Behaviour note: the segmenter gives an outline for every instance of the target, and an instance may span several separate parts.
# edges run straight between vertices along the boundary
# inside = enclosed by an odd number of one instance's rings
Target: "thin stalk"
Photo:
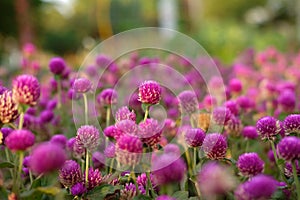
[[[145,111],[144,120],[145,122],[148,117],[149,113],[149,107],[151,106],[147,105],[145,107]]]
[[[61,83],[61,79],[59,78],[58,77],[57,82],[58,86],[57,84],[57,89],[58,103],[57,108],[60,109],[62,104],[62,88],[60,87],[62,87]]]
[[[88,185],[88,174],[89,160],[89,154],[88,150],[86,150],[86,154],[85,159],[86,157],[85,164],[85,181],[87,187]]]
[[[246,145],[245,152],[248,152],[249,148],[249,141],[250,140],[246,139]]]
[[[23,127],[24,119],[24,111],[22,110],[19,117],[19,123],[18,128],[20,131]]]
[[[136,188],[137,196],[139,193],[139,191],[138,186],[136,181],[136,177],[134,171],[133,172],[134,166],[133,169],[132,169],[130,174],[132,178]]]
[[[31,170],[29,168],[29,176],[30,180],[30,184],[31,186],[33,182],[33,178]]]
[[[87,95],[84,93],[83,92],[84,106],[85,120],[85,124],[88,125],[88,106]]]
[[[106,111],[106,126],[107,128],[110,124],[110,122],[111,110],[109,106],[107,106]]]
[[[112,158],[111,161],[110,165],[109,174],[113,173],[112,172],[113,167],[114,163],[114,158]]]
[[[24,153],[25,152],[21,151],[19,153],[19,163],[18,168],[14,168],[17,170],[15,170],[17,174],[15,175],[13,185],[13,191],[17,194],[19,193],[21,182],[21,176],[23,161],[24,157]]]
[[[194,122],[193,115],[190,115],[190,123],[192,128],[195,128],[196,127]]]
[[[17,130],[18,128],[14,125],[16,124],[10,123],[8,124],[12,129]]]
[[[287,179],[286,179],[282,170],[278,163],[278,157],[276,151],[275,145],[273,141],[270,141],[272,149],[274,155],[275,163],[279,171],[281,177],[283,181],[287,182]]]
[[[189,150],[187,147],[185,152],[188,166],[188,170],[191,177],[192,174],[191,165],[191,160],[189,152]]]
[[[193,170],[195,170],[194,173],[196,171],[197,159],[197,149],[195,146],[193,149]]]
[[[5,147],[5,151],[6,159],[8,162],[11,162],[9,152],[7,147]],[[10,174],[13,179],[13,174],[12,169],[9,169]]]
[[[293,174],[294,180],[296,187],[297,196],[297,200],[300,200],[300,186],[298,177],[297,173],[297,169],[296,166],[295,161],[292,161],[291,165],[292,163]]]
[[[146,193],[147,197],[150,193],[150,191],[153,191],[153,187],[151,181],[150,175],[150,171],[147,171],[146,174],[147,178]]]

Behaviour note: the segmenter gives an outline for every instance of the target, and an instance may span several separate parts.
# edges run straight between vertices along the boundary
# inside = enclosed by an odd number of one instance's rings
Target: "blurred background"
[[[262,50],[272,46],[284,52],[296,51],[300,45],[300,11],[300,0],[253,0],[249,1],[233,0],[220,1],[216,0],[92,0],[85,1],[81,0],[0,0],[0,65],[12,67],[19,65],[19,58],[22,54],[22,47],[28,43],[34,44],[39,52],[38,59],[55,55],[62,56],[74,65],[80,65],[87,53],[96,45],[103,40],[120,32],[135,28],[149,26],[171,28],[186,34],[198,41],[208,52],[211,56],[216,57],[225,63],[231,63],[236,56],[246,49],[252,48],[256,50]]]

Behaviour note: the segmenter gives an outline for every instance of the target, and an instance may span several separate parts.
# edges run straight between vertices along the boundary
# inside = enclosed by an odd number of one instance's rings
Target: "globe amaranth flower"
[[[0,96],[0,123],[4,124],[9,123],[13,121],[18,118],[19,114],[18,110],[18,106],[16,102],[12,97],[12,92],[7,90],[5,90]]]
[[[189,115],[196,112],[197,111],[199,106],[198,103],[197,97],[195,93],[191,91],[182,91],[178,96],[179,106],[182,114],[187,114]]]
[[[299,134],[300,132],[300,114],[290,114],[292,115],[288,115],[285,119],[283,123],[284,128],[286,136],[287,135],[289,135],[291,133],[295,133]]]
[[[177,156],[180,156],[181,154],[181,152],[179,146],[175,144],[170,143],[166,145],[166,147],[165,145],[163,149],[165,154],[173,154]]]
[[[239,118],[233,115],[232,115],[230,119],[227,123],[224,128],[225,128],[226,132],[230,135],[235,137],[240,136],[240,135],[242,128],[242,124]]]
[[[92,154],[93,167],[95,168],[102,169],[105,165],[105,157],[101,152],[97,151]]]
[[[116,145],[116,158],[119,163],[126,165],[135,165],[140,161],[142,154],[143,148],[143,144],[140,140],[140,139],[135,136],[129,135],[124,135],[117,140]]]
[[[72,88],[74,89],[76,93],[85,93],[91,90],[92,86],[92,84],[90,80],[85,78],[79,78],[75,80],[73,84],[73,87]]]
[[[266,199],[270,199],[271,197],[277,189],[278,187],[278,183],[276,180],[269,176],[265,175],[258,175],[244,183],[240,184],[236,190],[235,191],[235,198],[238,200],[247,200]]]
[[[99,139],[100,137],[99,132],[97,128],[91,125],[83,125],[85,126],[81,126],[77,131],[76,141],[78,144],[78,145],[83,147],[89,151],[91,152],[95,150],[98,147],[99,143]]]
[[[162,134],[162,129],[159,124],[157,120],[150,118],[144,121],[140,122],[139,126],[138,127],[138,133],[137,133],[142,142],[148,145],[149,146],[154,147],[160,142]]]
[[[70,189],[72,195],[75,196],[80,196],[87,192],[87,190],[84,183],[80,182],[77,183],[71,187],[71,191]]]
[[[83,181],[83,177],[81,169],[79,164],[73,160],[67,160],[67,162],[66,160],[61,168],[60,167],[59,174],[59,179],[60,181],[64,186],[69,188],[78,183]]]
[[[276,119],[275,118],[270,116],[266,116],[258,120],[256,124],[256,129],[261,138],[261,139],[265,140],[264,139],[272,140],[276,137],[275,136],[279,134],[281,130],[280,121]]]
[[[98,186],[103,183],[103,178],[101,172],[97,169],[90,168],[88,172],[88,184],[87,189],[90,190],[97,186]]]
[[[239,156],[237,163],[237,166],[239,170],[243,176],[250,177],[254,176],[263,172],[264,168],[264,164],[263,160],[259,157],[257,153],[256,153],[250,152],[252,153],[245,153]]]
[[[161,95],[162,91],[161,87],[158,82],[151,80],[150,80],[143,82],[139,87],[139,91],[138,96],[139,96],[138,100],[143,103],[148,104],[155,104],[159,103],[160,99],[161,99]]]
[[[115,125],[115,127],[123,132],[123,133],[128,134],[136,135],[136,134],[138,131],[138,127],[134,121],[130,120],[127,119],[127,120],[118,121]]]
[[[218,107],[214,109],[212,115],[214,121],[219,125],[226,125],[229,120],[231,119],[232,115],[231,110],[226,107]]]
[[[287,162],[284,169],[284,174],[288,177],[293,177],[293,173],[292,164],[289,162]],[[300,174],[300,167],[299,163],[300,164],[298,160],[293,161],[295,162],[297,175],[299,176]]]
[[[62,149],[59,145],[51,143],[43,143],[35,147],[30,156],[31,156],[30,163],[30,168],[34,173],[38,174],[42,174],[56,170],[61,168],[63,165],[66,159],[66,155],[64,149]]]
[[[242,134],[244,138],[251,139],[256,139],[258,136],[258,134],[256,130],[256,127],[252,126],[245,126],[242,131]]]
[[[189,128],[191,129],[187,129],[184,135],[185,140],[188,145],[192,147],[198,147],[202,145],[205,137],[206,136],[205,132],[201,129],[197,128]]]
[[[6,88],[0,84],[0,95],[1,95],[8,89]]]
[[[229,88],[231,92],[240,93],[242,90],[242,84],[240,80],[235,78],[233,79],[231,79],[229,83]]]
[[[224,194],[234,189],[236,184],[236,181],[230,169],[217,163],[218,162],[210,162],[206,164],[202,167],[202,168],[198,174],[197,179],[198,184],[202,195],[208,199],[209,199],[214,196]]]
[[[183,180],[184,175],[186,171],[186,165],[182,158],[181,158],[174,154],[164,154],[162,155],[154,158],[153,162],[152,163],[151,170],[153,174],[154,183],[158,185],[165,185],[170,183],[179,182]]]
[[[118,129],[116,126],[112,125],[107,127],[106,127],[103,132],[106,137],[115,138],[113,139],[118,140],[121,136],[125,134],[122,130]]]
[[[66,63],[65,63],[64,59],[63,59],[59,57],[55,57],[51,59],[49,63],[49,68],[52,73],[56,75],[61,75],[66,67]]]
[[[133,110],[131,112],[126,105],[125,107],[124,105],[124,107],[119,108],[116,113],[115,116],[115,120],[118,121],[127,120],[127,119],[129,120],[136,121],[136,115]]]
[[[13,99],[20,104],[24,104],[27,105],[32,106],[36,105],[38,99],[40,95],[40,85],[36,77],[35,77],[31,75],[22,75],[18,76],[14,79],[12,84],[13,88],[12,93]]]
[[[230,110],[233,115],[237,116],[239,113],[239,109],[237,104],[236,101],[232,100],[229,100],[225,102],[224,105],[226,107]]]
[[[136,186],[132,183],[126,183],[124,189],[123,188],[120,192],[120,200],[125,200],[132,199],[137,195]]]
[[[16,130],[12,131],[6,138],[5,141],[6,147],[13,151],[23,151],[32,146],[34,146],[33,145],[35,141],[35,137],[33,133],[28,130],[22,129],[24,130]]]
[[[293,136],[287,136],[280,140],[280,141],[277,146],[277,150],[280,157],[287,161],[292,161],[300,158],[300,138]]]
[[[65,148],[67,144],[67,140],[68,140],[66,136],[62,134],[57,134],[53,136],[52,136],[50,140],[51,143],[54,143],[59,145],[63,148]]]
[[[296,97],[295,92],[294,92],[290,90],[285,90],[279,95],[278,99],[278,103],[281,110],[285,112],[293,112],[296,106]]]
[[[51,110],[45,110],[41,112],[40,117],[40,121],[43,123],[47,123],[51,122],[54,117],[54,112]]]
[[[104,89],[97,97],[97,101],[100,105],[105,106],[109,106],[113,104],[116,104],[117,102],[117,92],[113,89],[107,88],[109,89]]]
[[[225,158],[227,150],[227,142],[226,137],[218,133],[210,133],[212,134],[207,134],[203,142],[203,143],[202,147],[205,153],[207,158],[214,160],[221,159]]]
[[[104,155],[108,158],[114,158],[115,156],[115,144],[114,143],[110,143],[105,149],[104,151]]]

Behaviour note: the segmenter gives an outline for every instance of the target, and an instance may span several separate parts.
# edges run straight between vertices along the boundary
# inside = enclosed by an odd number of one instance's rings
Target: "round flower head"
[[[108,158],[114,158],[115,156],[115,144],[114,143],[110,143],[105,149],[104,151],[104,155]]]
[[[277,150],[279,154],[280,157],[287,161],[291,161],[300,158],[300,138],[293,136],[287,136],[280,140],[280,141],[277,146]]]
[[[222,135],[218,133],[210,133],[212,134],[207,134],[203,142],[203,143],[202,147],[205,153],[208,158],[214,160],[221,159],[225,158],[227,149],[227,142],[226,138]]]
[[[245,126],[242,131],[242,134],[245,138],[250,139],[256,139],[258,136],[258,134],[255,127],[253,126]]]
[[[179,157],[181,154],[181,152],[179,146],[175,144],[170,143],[168,144],[164,147],[164,153],[167,154],[174,154]]]
[[[49,63],[49,68],[52,73],[56,75],[61,75],[66,67],[66,63],[65,63],[64,59],[63,59],[59,57],[55,57],[51,59]]]
[[[76,183],[73,187],[72,185],[71,191],[71,194],[74,196],[79,196],[83,195],[87,191],[84,183],[80,182]]]
[[[5,143],[5,140],[8,135],[13,131],[13,129],[6,127],[4,127],[0,129],[0,131],[2,134],[2,144]]]
[[[293,173],[292,164],[288,162],[287,162],[285,166],[284,173],[287,177],[293,177]],[[298,177],[300,174],[300,167],[299,163],[300,164],[298,160],[295,160],[296,169]]]
[[[117,92],[113,89],[107,88],[109,89],[104,89],[97,97],[97,101],[100,105],[105,106],[109,106],[113,104],[116,104],[117,102]]]
[[[136,121],[136,115],[133,110],[131,111],[129,110],[127,106],[125,106],[120,108],[119,108],[116,113],[115,115],[115,119],[116,121],[120,121],[128,119],[134,121]]]
[[[0,95],[0,123],[4,124],[9,123],[15,120],[19,115],[18,110],[18,106],[17,104],[12,97],[12,92],[7,90]]]
[[[85,93],[89,91],[92,87],[92,84],[89,79],[83,78],[79,78],[75,80],[73,84],[73,89],[74,89],[76,93]]]
[[[97,186],[98,186],[103,182],[103,178],[101,172],[100,173],[99,169],[95,169],[95,170],[92,168],[90,168],[88,172],[88,185],[87,189],[90,190]]]
[[[137,194],[136,187],[133,183],[126,183],[125,186],[125,188],[120,191],[120,200],[124,200],[133,199],[136,195]]]
[[[32,106],[36,105],[38,99],[40,95],[40,85],[38,81],[34,76],[30,75],[21,75],[19,76],[18,76],[14,79],[12,84],[13,88],[13,92],[12,95],[14,100],[20,104],[24,104],[27,105]]]
[[[235,198],[238,200],[249,200],[266,199],[270,199],[271,197],[277,189],[278,185],[278,182],[271,177],[270,176],[262,175],[258,175],[238,186],[238,187],[235,191]]]
[[[264,164],[263,160],[259,157],[257,153],[245,153],[241,155],[240,155],[237,162],[237,166],[239,170],[243,176],[250,177],[254,176],[263,172],[264,168]]]
[[[50,172],[61,168],[66,160],[66,156],[65,152],[59,145],[51,143],[43,143],[39,145],[32,151],[31,155],[30,164],[30,168],[34,173],[39,174]]]
[[[264,140],[264,139],[273,140],[274,138],[281,130],[280,122],[274,118],[269,116],[267,116],[258,120],[256,124],[256,129],[261,138]]]
[[[202,129],[196,128],[189,128],[191,129],[187,129],[184,136],[185,138],[186,143],[190,146],[193,147],[197,147],[201,146],[204,140],[206,134],[205,133]]]
[[[285,119],[283,123],[284,128],[286,136],[287,135],[289,135],[291,133],[295,133],[299,134],[300,132],[300,114],[290,114],[292,115],[288,115]]]
[[[151,119],[146,119],[146,121],[143,121],[139,124],[138,129],[138,135],[143,143],[153,147],[158,143],[160,142],[162,134],[162,129],[159,125],[158,121],[150,118]]]
[[[94,152],[92,156],[93,166],[94,168],[98,168],[100,169],[104,167],[105,161],[105,157],[102,153],[97,151],[98,152]]]
[[[134,165],[138,163],[140,161],[143,149],[143,144],[140,140],[140,139],[134,136],[130,135],[125,135],[123,136],[117,140],[116,147],[116,158],[119,163],[126,165]]]
[[[224,105],[226,107],[230,110],[233,115],[237,116],[239,112],[238,106],[236,102],[237,101],[229,100],[225,102]]]
[[[242,84],[240,80],[235,78],[233,79],[231,79],[229,83],[229,87],[230,91],[234,92],[239,93],[242,91]]]
[[[242,124],[238,117],[237,117],[233,115],[232,115],[230,119],[227,123],[225,127],[226,132],[230,135],[233,136],[239,136],[241,132],[242,128]]]
[[[195,93],[191,91],[183,91],[178,95],[178,99],[180,108],[182,114],[187,114],[189,115],[196,112],[197,111],[199,106],[198,107],[198,102],[197,97]]]
[[[184,178],[184,175],[186,170],[186,166],[185,162],[181,158],[174,154],[164,154],[162,155],[157,157],[153,160],[151,170],[153,173],[154,182],[159,185],[165,185],[170,183],[179,182]]]
[[[88,125],[83,125],[85,126],[81,126],[77,131],[76,141],[78,144],[78,145],[83,147],[89,151],[93,151],[97,148],[99,144],[99,140],[100,136],[99,135],[99,131],[94,126]]]
[[[150,80],[142,83],[139,87],[139,96],[138,100],[143,103],[148,104],[155,104],[159,103],[159,102],[161,98],[161,94],[162,90],[160,84],[155,81]]]
[[[279,95],[278,100],[279,107],[280,107],[282,111],[287,112],[293,112],[296,106],[296,96],[294,92],[290,90],[285,90]]]
[[[201,194],[208,199],[209,199],[214,196],[224,194],[229,191],[233,190],[236,184],[236,181],[233,175],[233,174],[228,168],[221,165],[216,162],[209,162],[203,166],[197,177],[197,181],[200,188]]]
[[[53,136],[52,136],[50,140],[51,143],[54,143],[59,145],[63,148],[65,148],[67,144],[67,140],[68,140],[66,136],[62,134],[58,134]]]
[[[103,132],[106,137],[115,138],[113,139],[118,140],[121,136],[125,134],[122,130],[118,129],[116,126],[112,125],[107,127],[106,127]]]
[[[237,99],[237,104],[240,106],[238,107],[246,111],[247,111],[251,109],[255,106],[255,102],[251,99],[249,97],[243,96],[239,96]]]
[[[23,151],[30,147],[34,144],[35,140],[35,138],[34,134],[27,130],[23,130],[16,130],[12,131],[6,138],[5,141],[6,146],[11,150],[14,151]]]
[[[168,196],[169,195],[162,195],[158,196],[155,200],[176,200],[176,198]]]
[[[62,184],[66,187],[70,188],[71,187],[77,183],[82,182],[83,180],[82,172],[79,164],[73,160],[68,160],[66,161],[65,161],[62,167],[59,171],[59,179]]]
[[[2,95],[6,90],[7,92],[7,88],[3,87],[0,83],[0,95]]]
[[[138,129],[138,127],[134,121],[130,120],[121,120],[123,121],[118,121],[115,125],[117,129],[121,130],[122,132],[127,134],[131,134],[135,135],[137,133]]]
[[[226,125],[227,123],[231,118],[232,114],[230,110],[226,107],[218,107],[213,110],[212,116],[215,122],[219,125]]]
[[[40,115],[40,119],[42,123],[47,123],[52,122],[50,121],[54,118],[54,114],[52,110],[45,110],[43,111],[42,111]]]

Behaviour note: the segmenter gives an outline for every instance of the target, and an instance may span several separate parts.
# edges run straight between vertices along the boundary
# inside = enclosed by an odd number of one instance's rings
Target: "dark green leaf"
[[[278,159],[278,165],[282,165],[286,162],[285,161],[284,159]]]
[[[37,178],[39,179],[36,179],[32,182],[31,189],[36,188],[41,186],[41,178]]]
[[[188,192],[186,191],[178,191],[176,192],[171,196],[179,200],[187,200],[188,198]]]
[[[88,199],[92,200],[95,199],[103,199],[109,194],[113,194],[117,189],[121,189],[119,187],[115,187],[111,185],[107,184],[103,184],[101,185],[96,187],[87,194]]]
[[[42,198],[43,194],[42,192],[35,189],[27,191],[26,191],[22,193],[21,194],[20,196],[22,200],[37,200]]]
[[[151,200],[153,199],[148,196],[143,195],[139,195],[135,197],[134,196],[133,200]]]
[[[14,164],[10,162],[4,162],[0,163],[0,168],[14,168]]]
[[[0,187],[0,199],[7,199],[8,197],[7,191],[4,187]]]

